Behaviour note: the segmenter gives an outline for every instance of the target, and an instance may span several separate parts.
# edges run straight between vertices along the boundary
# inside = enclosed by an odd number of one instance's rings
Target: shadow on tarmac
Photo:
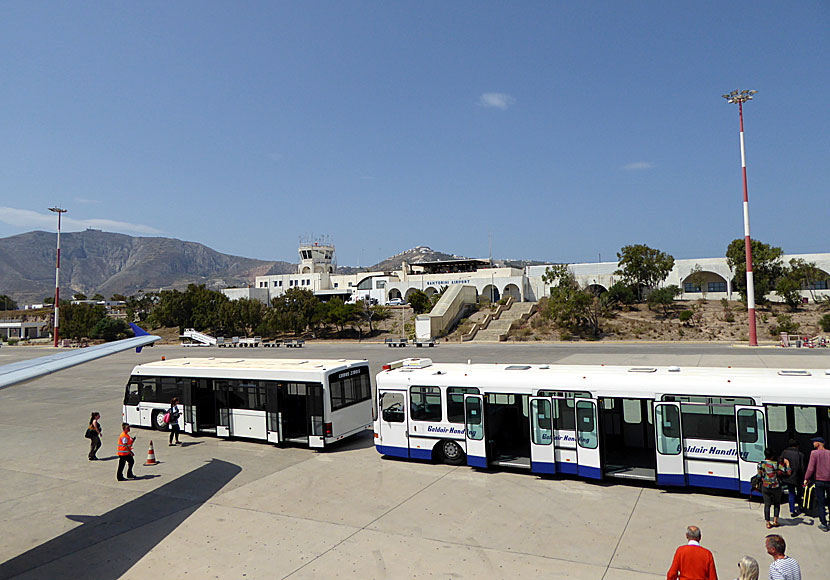
[[[238,465],[215,459],[206,464],[166,484],[100,516],[66,515],[69,519],[83,524],[0,565],[0,578],[5,579],[29,572],[31,576],[53,578],[74,576],[94,563],[106,563],[105,567],[96,567],[95,580],[114,580],[119,578],[240,472]],[[145,525],[141,531],[122,538],[115,537],[136,530]],[[129,489],[130,482],[123,482],[118,488]]]

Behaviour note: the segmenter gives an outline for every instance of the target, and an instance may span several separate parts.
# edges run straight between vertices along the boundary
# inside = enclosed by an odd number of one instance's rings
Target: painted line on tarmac
[[[623,530],[620,536],[612,554],[609,560],[608,564],[604,573],[601,580],[604,580],[608,572],[611,568],[611,564],[618,550],[627,529],[630,523],[637,506],[642,496],[644,490],[641,488],[632,508]]]

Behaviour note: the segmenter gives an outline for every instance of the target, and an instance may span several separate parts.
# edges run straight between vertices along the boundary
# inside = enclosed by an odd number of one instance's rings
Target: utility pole
[[[753,274],[751,242],[749,222],[748,199],[747,178],[742,107],[743,103],[753,99],[753,95],[758,92],[755,90],[735,90],[722,96],[729,103],[737,103],[739,107],[740,129],[740,144],[743,179],[743,207],[745,238],[746,264],[747,298],[749,325],[749,346],[757,346],[757,340],[755,310],[754,279]]]
[[[67,210],[56,206],[47,209],[57,214],[58,218],[57,223],[57,247],[56,270],[56,283],[54,305],[54,347],[58,347],[59,337],[59,279],[60,257],[60,234],[61,214],[67,212]]]

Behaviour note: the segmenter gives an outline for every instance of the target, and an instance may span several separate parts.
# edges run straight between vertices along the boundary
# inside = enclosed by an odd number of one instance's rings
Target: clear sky
[[[495,257],[575,262],[613,259],[623,244],[645,243],[681,258],[723,256],[729,241],[743,236],[738,110],[720,96],[735,88],[759,90],[744,114],[752,235],[789,253],[828,252],[830,118],[827,109],[830,87],[830,2],[427,2],[2,2],[0,10],[0,236],[56,227],[51,205],[67,207],[65,232],[92,227],[138,235],[159,235],[200,242],[225,253],[295,262],[299,236],[326,234],[334,240],[340,264],[365,266],[417,245],[473,257],[487,257],[490,232]]]

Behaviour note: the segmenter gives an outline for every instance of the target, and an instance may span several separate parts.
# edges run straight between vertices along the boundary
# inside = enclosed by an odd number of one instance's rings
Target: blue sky
[[[47,206],[66,206],[66,232],[92,227],[138,235],[160,235],[200,242],[225,253],[295,262],[298,237],[326,233],[336,244],[339,263],[364,266],[418,244],[467,256],[486,257],[491,232],[494,257],[574,262],[611,259],[623,244],[645,243],[680,258],[722,256],[730,240],[744,236],[737,108],[720,97],[734,88],[758,89],[757,97],[744,108],[752,235],[792,253],[830,251],[827,222],[830,117],[826,110],[830,85],[830,3],[826,2],[417,2],[4,2],[0,12],[0,236],[56,226]]]

